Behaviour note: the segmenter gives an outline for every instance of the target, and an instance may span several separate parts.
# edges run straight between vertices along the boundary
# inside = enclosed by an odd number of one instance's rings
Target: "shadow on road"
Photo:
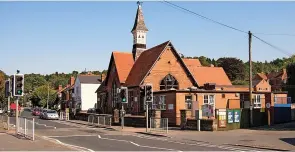
[[[249,128],[251,130],[256,130],[271,131],[295,131],[295,122],[288,122],[290,123],[277,124],[269,126],[264,126]]]
[[[295,146],[295,138],[281,138],[279,139],[291,145]]]

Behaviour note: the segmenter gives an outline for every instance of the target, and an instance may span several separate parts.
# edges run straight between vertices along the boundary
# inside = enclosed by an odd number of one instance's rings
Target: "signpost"
[[[266,106],[268,114],[268,125],[270,126],[271,125],[271,121],[270,116],[271,118],[270,114],[270,110],[271,104],[269,102],[265,104],[267,105]]]

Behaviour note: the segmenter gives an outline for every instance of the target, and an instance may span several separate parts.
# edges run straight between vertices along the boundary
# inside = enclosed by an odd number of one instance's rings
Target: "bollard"
[[[32,140],[34,141],[35,138],[34,137],[35,134],[34,133],[35,129],[34,131],[35,127],[34,128],[35,124],[35,121],[34,123],[35,119],[34,117],[33,119],[33,121],[32,126],[33,124],[32,129]]]
[[[106,125],[105,122],[105,115],[104,118],[104,127]]]
[[[27,130],[26,125],[26,118],[24,118],[24,126],[25,124],[24,130],[25,128],[24,133],[25,135],[24,136],[26,137],[26,128]]]

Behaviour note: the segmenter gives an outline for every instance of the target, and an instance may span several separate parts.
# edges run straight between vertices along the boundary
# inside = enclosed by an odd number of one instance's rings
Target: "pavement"
[[[158,132],[153,132],[153,134],[145,134],[145,128],[124,127],[122,130],[120,126],[115,126],[104,128],[99,128],[95,126],[89,126],[87,122],[75,120],[68,121],[50,120],[42,120],[35,116],[35,127],[36,141],[28,141],[33,143],[39,140],[38,144],[50,147],[48,151],[63,151],[63,149],[72,149],[81,151],[254,151],[275,150],[273,149],[262,149],[265,145],[269,144],[276,145],[277,148],[291,149],[293,147],[284,145],[287,143],[282,141],[278,142],[277,139],[278,136],[286,138],[294,138],[294,132],[283,133],[282,131],[276,134],[272,132],[267,133],[260,130],[238,130],[218,132],[203,132],[191,131],[169,130],[169,134],[162,134],[165,136],[158,136]],[[28,113],[22,113],[28,117],[33,117]],[[8,142],[13,139],[7,138],[3,143]],[[250,143],[251,147],[245,147],[245,145]],[[18,149],[14,146],[15,150],[27,150],[25,149]],[[11,119],[11,122],[15,124],[15,120]],[[61,146],[57,149],[55,144]],[[255,143],[257,143],[258,147],[254,147]]]

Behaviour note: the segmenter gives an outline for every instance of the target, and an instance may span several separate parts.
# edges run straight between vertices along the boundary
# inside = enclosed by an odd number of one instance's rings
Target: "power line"
[[[163,1],[159,1],[165,4],[168,4],[168,6],[172,7],[179,10],[187,12],[202,18],[208,20],[212,22],[228,28],[244,33],[248,34],[248,32],[242,30],[225,24],[214,20],[204,16],[192,11],[185,8],[172,3],[164,0]],[[262,42],[270,46],[280,52],[287,55],[288,56],[292,56],[292,54],[287,51],[284,50],[271,44],[253,34],[270,35],[280,35],[291,36],[295,36],[295,35],[291,34],[275,34],[259,33],[252,33],[253,36]]]
[[[180,6],[170,2],[164,0],[159,2],[162,2],[160,3],[169,4],[167,5],[176,9],[190,13],[198,16],[204,19],[208,20],[212,22],[223,26],[229,28],[243,33],[247,33],[247,32],[242,30],[229,25],[227,25],[223,23],[219,22],[209,18],[197,13]],[[256,33],[254,32],[253,34],[261,35],[265,35],[280,36],[290,36],[295,37],[295,34],[291,34],[275,33]]]
[[[280,36],[292,36],[293,37],[294,36],[295,38],[295,34],[282,34],[276,33],[278,34],[272,33],[255,33],[253,34],[262,35],[267,35]]]
[[[277,50],[281,52],[282,53],[286,54],[286,55],[291,57],[292,55],[292,53],[289,53],[289,52],[282,49],[269,43],[270,42],[267,42],[264,40],[260,38],[253,34],[251,35],[256,38],[262,42]]]
[[[187,9],[172,3],[164,0],[165,3],[169,4],[169,6],[175,6],[172,8],[179,8],[187,12],[191,13],[200,17],[204,19],[208,20],[212,22],[228,28],[244,33],[248,34],[247,33],[247,32],[234,27],[230,26],[214,20],[199,14]]]

